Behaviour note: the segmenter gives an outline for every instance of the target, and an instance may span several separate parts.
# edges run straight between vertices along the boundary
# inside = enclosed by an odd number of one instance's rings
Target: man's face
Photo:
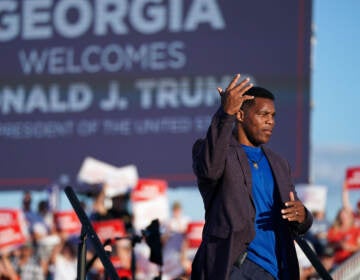
[[[275,123],[275,106],[273,100],[265,98],[256,97],[253,104],[248,107],[244,108],[244,114],[242,124],[245,134],[247,138],[251,145],[256,146],[267,143],[270,139]]]

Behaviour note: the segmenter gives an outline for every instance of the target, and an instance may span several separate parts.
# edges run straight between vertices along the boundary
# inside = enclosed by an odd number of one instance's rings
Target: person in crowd
[[[22,201],[22,210],[25,212],[23,213],[32,212],[32,208],[31,210],[32,204],[32,196],[30,192],[29,191],[25,191],[23,194]]]
[[[40,200],[38,203],[38,209],[36,213],[37,216],[33,223],[31,233],[32,242],[34,247],[34,253],[37,257],[46,276],[49,272],[49,261],[53,250],[56,245],[60,243],[60,238],[56,231],[56,228],[53,219],[53,214],[50,210],[48,202],[45,200]]]
[[[112,205],[109,211],[114,217],[118,217],[119,218],[124,222],[125,226],[126,232],[131,233],[133,233],[133,218],[129,209],[130,199],[130,193],[126,193],[118,195],[117,195],[111,198],[111,205]]]
[[[113,219],[119,218],[124,222],[126,230],[129,233],[133,232],[132,217],[128,210],[129,194],[123,194],[112,197],[113,198],[106,197],[106,189],[107,187],[105,183],[99,192],[95,195],[93,203],[93,208],[89,218],[93,221],[97,221]]]
[[[51,213],[46,200],[41,200],[38,204],[38,210],[36,213],[36,219],[33,223],[32,228],[32,233],[35,244],[38,245],[41,240],[51,234],[56,232],[52,217],[52,213]]]
[[[330,273],[336,268],[335,259],[335,252],[334,248],[330,245],[329,246],[328,244],[323,247],[321,253],[320,251],[318,255],[320,261],[326,270]],[[305,279],[308,280],[321,280],[322,278],[315,270],[312,266],[312,268],[313,272]]]
[[[54,223],[53,213],[50,211],[49,202],[46,200],[40,200],[38,204],[38,211],[37,211],[39,218],[40,216],[41,221],[44,225],[45,226],[47,231],[49,234],[57,232],[56,231]]]
[[[115,241],[114,248],[113,252],[111,256],[111,260],[118,274],[121,279],[132,279],[132,247],[131,240],[127,239],[121,239]]]
[[[167,228],[167,231],[173,233],[178,233],[182,234],[186,231],[187,227],[188,224],[190,220],[189,217],[185,216],[183,213],[183,211],[181,203],[177,201],[176,201],[172,204],[171,211],[171,216],[169,220],[168,220],[166,224]]]
[[[9,258],[9,253],[7,252],[2,252],[0,255],[0,280],[18,280],[19,278],[19,277],[13,267]]]
[[[318,254],[322,251],[327,244],[328,241],[327,238],[328,231],[330,227],[330,223],[326,218],[326,214],[324,210],[315,210],[317,211],[312,211],[313,219],[313,223],[311,227],[307,233],[305,234],[305,238],[311,242],[311,243],[314,247],[315,252]]]
[[[348,209],[353,212],[354,218],[354,225],[359,228],[360,228],[360,200],[357,201],[355,210],[354,207],[353,209],[351,202],[350,202],[348,185],[346,180],[345,179],[343,183],[342,194],[342,199],[343,207]]]
[[[49,261],[51,265],[52,269],[51,273],[52,277],[51,279],[56,280],[72,280],[76,279],[77,275],[77,244],[73,240],[69,238],[61,241],[53,250],[52,255]]]
[[[108,201],[105,194],[105,188],[103,187],[95,194],[94,195],[92,209],[90,213],[90,219],[95,221],[102,220],[110,219],[113,218],[109,216],[108,212],[109,206],[106,205],[107,201]]]
[[[309,276],[313,274],[315,270],[312,264],[304,252],[301,248],[297,243],[298,242],[294,242],[299,265],[300,273],[300,280],[307,280]],[[312,244],[309,240],[306,240],[307,243],[309,247],[313,250],[314,250],[314,246]]]
[[[28,228],[31,233],[33,229],[33,225],[38,221],[39,221],[39,217],[37,213],[36,212],[32,210],[32,195],[30,191],[26,191],[23,193],[22,204],[22,210],[24,214]]]
[[[360,233],[359,229],[355,226],[354,221],[354,216],[352,210],[344,207],[338,211],[338,212],[334,222],[330,228],[328,232],[328,242],[334,247],[335,251],[335,263],[340,264],[356,252],[360,250]]]
[[[43,271],[44,275],[47,274],[48,265],[47,261],[51,250],[51,246],[42,246],[46,245],[43,241],[48,238],[49,233],[49,229],[46,224],[44,218],[45,207],[46,201],[39,202],[37,211],[32,211],[32,195],[30,191],[26,191],[23,193],[22,204],[22,210],[24,214],[29,234],[28,246],[22,246],[21,250],[23,259],[27,259],[25,258],[26,252],[30,251],[33,256],[29,259],[31,264],[24,266],[27,267],[35,267],[34,260],[36,260],[36,263],[41,265],[41,270]]]
[[[163,246],[163,276],[173,279],[183,274],[184,270],[181,264],[181,252],[185,234],[190,218],[184,215],[182,206],[179,201],[175,201],[171,207],[171,215],[169,219],[164,222],[164,229],[161,238]]]
[[[18,257],[14,261],[14,269],[18,275],[21,280],[45,280],[45,272],[42,267],[39,260],[35,254],[34,248],[32,242],[27,242],[20,247],[20,253]]]
[[[274,95],[266,89],[252,86],[247,78],[239,82],[240,75],[236,75],[225,90],[218,88],[221,98],[221,105],[213,117],[206,138],[195,141],[192,152],[194,172],[197,178],[199,190],[205,206],[205,223],[202,242],[193,261],[191,278],[199,280],[238,279],[299,279],[299,267],[293,241],[293,234],[304,233],[309,229],[312,223],[312,215],[297,197],[288,162],[264,145],[270,140],[275,124],[275,112]]]
[[[299,260],[300,268],[300,280],[319,280],[323,279],[318,273],[315,268],[311,263],[299,246],[295,243],[296,248]],[[325,270],[330,273],[336,268],[335,259],[335,252],[334,248],[330,244],[326,244],[317,255],[319,260],[322,264]],[[309,241],[308,245],[314,250],[312,245]]]
[[[165,279],[169,278],[173,279],[183,274],[185,269],[180,265],[181,261],[181,251],[187,226],[190,220],[188,217],[183,214],[181,202],[175,201],[172,205],[171,210],[171,214],[170,218],[166,221],[164,223],[161,237],[163,253],[163,266],[162,268]]]
[[[132,266],[132,241],[128,238],[121,238],[113,241],[109,239],[105,241],[104,245],[104,249],[113,265],[120,280],[131,280],[133,275]],[[88,263],[89,264],[91,263],[87,277],[88,280],[95,280],[106,279],[106,272],[104,267],[99,257],[93,254],[95,252],[90,252],[91,256],[92,257]]]
[[[197,248],[191,248],[189,245],[190,242],[189,242],[188,238],[184,238],[181,249],[180,260],[181,267],[183,271],[183,273],[179,276],[183,277],[180,279],[189,279],[191,276],[192,264]]]

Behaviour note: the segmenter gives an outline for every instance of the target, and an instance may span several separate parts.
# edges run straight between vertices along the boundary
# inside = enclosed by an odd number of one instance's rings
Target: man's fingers
[[[234,86],[235,88],[235,86],[238,81],[240,77],[240,74],[236,74],[235,76],[230,83],[226,90],[232,89]]]
[[[282,209],[281,211],[283,219],[287,219],[288,221],[292,221],[303,222],[305,218],[304,213],[305,215],[304,207],[301,202],[295,199],[295,193],[291,191],[289,195],[290,200],[289,201],[285,203],[286,208]]]
[[[255,97],[253,96],[244,96],[244,95],[249,89],[253,87],[253,84],[251,83],[247,85],[245,85],[247,86],[242,89],[242,96],[246,97],[246,98],[247,99],[252,99]],[[243,83],[246,82],[246,83],[249,82],[249,78],[247,78],[247,79],[243,81]],[[247,98],[247,97],[251,97],[249,98]]]
[[[290,197],[290,201],[295,201],[295,196],[293,192],[290,192],[289,197]]]
[[[293,192],[292,191],[289,193],[289,198],[291,199],[287,202],[285,204],[286,207],[291,207],[295,205],[295,203],[292,203],[296,201],[295,198],[295,196]]]
[[[247,96],[243,96],[243,101],[254,99],[254,96],[250,96],[246,95]]]
[[[254,85],[248,82],[250,82],[250,78],[248,77],[244,79],[237,85],[235,87],[237,90],[242,92],[242,94],[246,92],[247,90],[253,86]]]
[[[236,74],[226,89],[226,91],[232,90],[233,89],[237,89],[235,90],[241,92],[242,95],[249,89],[253,86],[253,84],[249,84],[250,78],[248,78],[248,77],[243,80],[238,84],[237,84],[239,80],[241,75],[240,74]]]

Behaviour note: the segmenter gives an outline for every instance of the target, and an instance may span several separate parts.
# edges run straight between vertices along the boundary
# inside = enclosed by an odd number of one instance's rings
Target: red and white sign
[[[118,219],[112,219],[110,220],[98,221],[92,222],[93,227],[99,238],[101,242],[103,242],[108,239],[113,239],[117,237],[124,237],[126,234],[124,222]]]
[[[166,192],[168,186],[166,180],[154,179],[139,179],[136,187],[132,190],[131,197],[132,204],[134,217],[134,222],[133,222],[135,229],[140,230],[144,229],[150,224],[152,220],[157,219],[162,222],[168,219],[169,215],[169,204]]]
[[[69,211],[59,211],[54,213],[54,219],[57,229],[61,232],[62,232],[66,233],[70,235],[75,234],[80,234],[81,232],[81,226],[82,226],[75,212],[71,210]]]
[[[19,246],[20,245],[27,241],[28,233],[25,220],[22,211],[18,210],[8,209],[0,209],[0,250],[9,250],[13,247]]]
[[[167,182],[163,180],[155,179],[139,179],[138,183],[132,192],[131,197],[133,202],[146,201],[147,201],[155,199],[156,197],[165,195],[167,188]]]
[[[186,231],[186,235],[185,237],[188,243],[188,247],[191,248],[197,248],[199,247],[202,240],[202,233],[204,225],[204,221],[195,221],[189,223]]]
[[[187,245],[187,248],[185,254],[186,259],[192,262],[195,256],[196,252],[200,245],[202,240],[202,233],[204,225],[204,221],[194,221],[189,223],[186,232],[185,237],[185,241]]]
[[[349,167],[346,171],[346,178],[347,188],[350,189],[359,189],[360,187],[360,166],[356,167]]]

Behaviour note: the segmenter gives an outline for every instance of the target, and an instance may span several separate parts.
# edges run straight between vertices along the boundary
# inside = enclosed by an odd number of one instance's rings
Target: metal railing
[[[334,270],[331,274],[333,280],[359,280],[360,278],[360,252],[357,252],[345,261]]]

